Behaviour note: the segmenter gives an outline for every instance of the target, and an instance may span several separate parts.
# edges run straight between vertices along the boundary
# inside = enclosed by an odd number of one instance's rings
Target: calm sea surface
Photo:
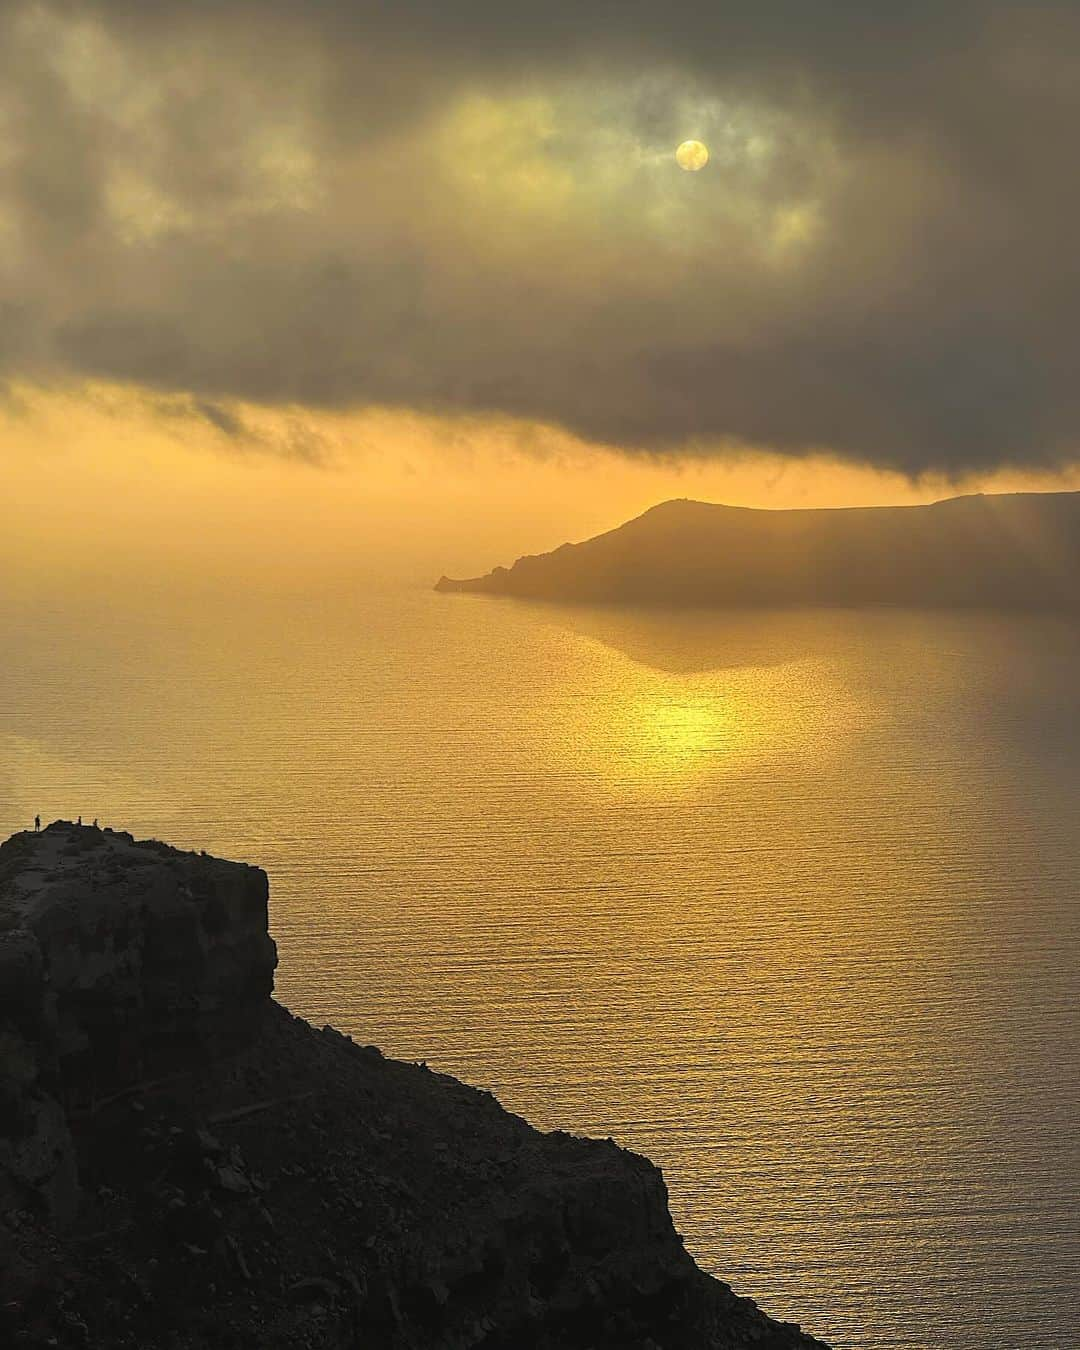
[[[846,1348],[918,1346],[936,1350],[1069,1350],[1080,1339],[1080,631],[1055,620],[879,612],[680,616],[570,610],[405,589],[341,600],[211,601],[127,613],[95,597],[0,603],[0,835],[43,817],[78,815],[260,864],[270,871],[281,997],[296,1011],[488,1088],[539,1126],[612,1136],[663,1165],[678,1226],[700,1262],[773,1311]]]

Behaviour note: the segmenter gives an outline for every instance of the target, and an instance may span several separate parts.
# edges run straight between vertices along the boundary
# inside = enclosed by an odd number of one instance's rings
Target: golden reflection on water
[[[630,687],[611,700],[609,729],[597,728],[600,744],[614,755],[613,775],[622,780],[629,774],[656,787],[673,776],[682,777],[701,771],[709,757],[728,754],[737,748],[745,748],[759,733],[759,717],[755,717],[750,704],[712,686],[668,688],[668,681],[626,679]]]
[[[563,772],[568,747],[580,771],[600,777],[614,790],[656,795],[691,787],[712,777],[736,772],[750,760],[765,754],[804,752],[828,733],[837,745],[844,739],[844,713],[850,703],[840,660],[824,656],[771,657],[768,664],[704,671],[656,669],[641,661],[639,648],[619,656],[607,648],[603,662],[590,673],[599,676],[591,698],[568,706],[564,700],[554,700],[546,711],[553,722],[550,747]],[[573,736],[567,736],[568,711],[573,724]],[[676,621],[674,631],[686,640]]]
[[[765,671],[723,681],[659,676],[628,663],[602,704],[591,706],[579,729],[582,766],[604,775],[612,785],[647,792],[670,791],[674,779],[686,782],[734,767],[738,756],[777,738],[783,731],[774,682]]]

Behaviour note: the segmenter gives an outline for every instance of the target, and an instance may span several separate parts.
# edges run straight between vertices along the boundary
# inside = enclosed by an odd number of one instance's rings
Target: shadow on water
[[[493,602],[512,605],[580,637],[600,643],[636,663],[668,674],[692,674],[715,670],[776,667],[802,661],[830,660],[853,644],[871,640],[887,649],[926,645],[938,650],[953,644],[962,649],[975,640],[983,643],[992,632],[1015,632],[1017,623],[996,615],[976,612],[948,613],[882,607],[857,609],[670,609],[642,606],[570,606],[530,600],[500,599]],[[1053,618],[1026,618],[1023,622],[1028,631],[1048,630],[1048,634],[1069,626]]]
[[[766,613],[704,609],[667,610],[654,607],[608,606],[569,607],[523,602],[539,617],[555,623],[574,634],[602,644],[634,662],[654,670],[674,674],[690,674],[712,670],[778,666],[824,654],[829,650],[829,629],[838,621],[836,616],[785,611]]]
[[[510,596],[454,595],[450,603],[503,607],[602,645],[640,665],[659,672],[684,675],[727,669],[773,668],[801,661],[834,660],[839,653],[870,641],[886,660],[907,661],[915,650],[942,657],[992,653],[1008,665],[1020,658],[1070,670],[1080,656],[1080,623],[1071,615],[979,609],[904,608],[895,606],[756,608],[684,607],[620,604],[572,604]]]

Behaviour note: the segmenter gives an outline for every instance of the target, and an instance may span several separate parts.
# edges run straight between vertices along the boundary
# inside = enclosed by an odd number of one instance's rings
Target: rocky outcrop
[[[537,1132],[487,1095],[419,1065],[398,1064],[326,1027],[318,1032],[271,1000],[275,951],[267,931],[267,880],[260,870],[133,840],[131,836],[59,823],[38,834],[18,834],[0,850],[0,1344],[188,1350],[197,1347],[384,1347],[388,1350],[526,1350],[730,1350],[751,1346],[787,1350],[819,1344],[698,1271],[672,1227],[662,1178],[651,1162],[605,1142]]]
[[[0,848],[0,1109],[0,1205],[16,1204],[27,1187],[60,1219],[75,1207],[74,1151],[67,1116],[174,1067],[187,1065],[243,1035],[272,992],[276,952],[267,927],[267,880],[259,869],[173,850],[152,841],[138,843],[126,834],[58,822],[41,832],[16,835]]]

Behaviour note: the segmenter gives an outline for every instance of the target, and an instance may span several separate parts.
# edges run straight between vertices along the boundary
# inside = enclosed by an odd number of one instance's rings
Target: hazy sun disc
[[[695,140],[687,140],[679,145],[675,153],[676,162],[684,170],[690,172],[696,172],[704,168],[708,161],[709,155],[708,149],[702,142]]]

